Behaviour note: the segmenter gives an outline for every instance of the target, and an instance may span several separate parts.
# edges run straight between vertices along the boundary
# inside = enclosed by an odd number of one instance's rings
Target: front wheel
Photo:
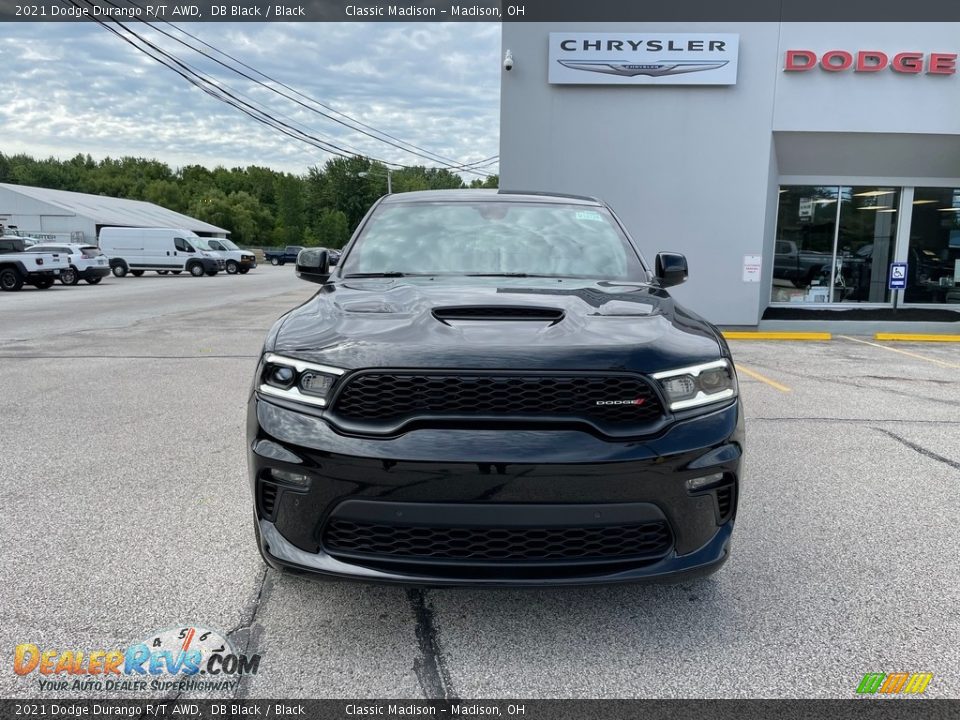
[[[102,278],[103,277],[97,276],[95,277],[90,277],[86,278],[86,282],[91,285],[95,285],[101,282]]]
[[[118,278],[122,278],[126,276],[127,272],[127,268],[125,264],[117,264],[112,267],[112,272],[114,276]]]
[[[17,291],[21,289],[23,285],[23,279],[18,271],[12,268],[6,268],[0,271],[0,290],[7,291]]]
[[[281,262],[278,258],[272,258],[270,262],[274,266],[278,266],[282,263]]]
[[[239,269],[238,262],[231,260],[226,263],[226,272],[229,274],[236,274]]]
[[[193,277],[202,277],[204,274],[204,270],[202,264],[196,263],[190,266],[189,271]]]
[[[72,267],[62,271],[60,275],[60,280],[63,285],[71,286],[77,284],[79,280],[79,276],[76,270]]]

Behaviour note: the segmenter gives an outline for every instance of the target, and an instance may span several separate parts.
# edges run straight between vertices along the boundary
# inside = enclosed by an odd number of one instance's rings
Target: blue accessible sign
[[[891,263],[890,268],[888,285],[890,290],[905,289],[907,277],[907,263]]]

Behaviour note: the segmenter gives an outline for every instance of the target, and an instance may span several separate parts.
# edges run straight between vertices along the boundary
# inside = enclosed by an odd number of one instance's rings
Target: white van
[[[191,231],[177,228],[151,228],[103,227],[99,234],[99,246],[102,253],[108,257],[113,274],[117,277],[123,277],[129,272],[135,276],[141,276],[146,270],[153,270],[160,274],[188,272],[195,276],[214,275],[225,268],[225,261],[218,253],[206,250],[204,240]]]

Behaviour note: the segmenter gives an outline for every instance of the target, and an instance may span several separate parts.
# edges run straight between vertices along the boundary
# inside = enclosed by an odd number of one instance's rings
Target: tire
[[[239,268],[238,270],[240,274],[246,274],[249,272],[250,268]]]
[[[278,266],[282,264],[279,258],[271,258],[270,263],[274,266]]]
[[[130,272],[132,273],[131,274],[136,277],[140,277],[144,275],[145,270],[134,270]]]
[[[166,275],[170,272],[166,270],[159,270],[157,271],[156,271],[158,275]]]
[[[112,272],[114,276],[118,278],[122,278],[126,276],[127,272],[127,268],[125,264],[117,264],[112,267]]]
[[[70,286],[76,285],[79,280],[79,273],[74,267],[70,267],[60,273],[60,280],[63,285]]]
[[[86,282],[91,285],[95,285],[100,283],[103,277],[97,276],[96,277],[92,277],[86,278]]]
[[[19,291],[23,285],[23,278],[17,270],[12,268],[0,269],[0,290],[7,291]]]
[[[219,270],[214,270],[210,271],[206,271],[205,275],[212,277],[218,274]]]
[[[202,264],[198,263],[193,263],[188,269],[191,275],[195,277],[202,277],[205,273]]]
[[[239,270],[239,266],[237,262],[233,260],[229,260],[226,264],[225,270],[229,274],[236,274]]]
[[[54,283],[54,279],[44,279],[33,282],[33,286],[36,288],[42,290],[49,289]]]

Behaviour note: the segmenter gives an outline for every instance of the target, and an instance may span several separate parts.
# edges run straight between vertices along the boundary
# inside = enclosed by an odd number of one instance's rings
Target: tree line
[[[331,159],[322,166],[311,166],[303,176],[256,166],[208,169],[197,164],[174,169],[160,161],[130,157],[96,161],[82,153],[68,160],[33,158],[24,154],[0,155],[0,182],[147,201],[227,229],[236,243],[248,246],[280,246],[290,244],[342,248],[368,209],[387,189],[387,168],[380,163],[361,157]],[[393,193],[417,190],[498,187],[498,177],[476,178],[467,185],[459,175],[448,170],[418,166],[391,171]]]

